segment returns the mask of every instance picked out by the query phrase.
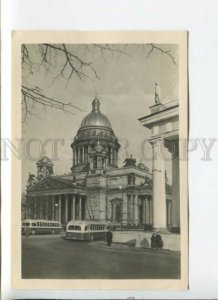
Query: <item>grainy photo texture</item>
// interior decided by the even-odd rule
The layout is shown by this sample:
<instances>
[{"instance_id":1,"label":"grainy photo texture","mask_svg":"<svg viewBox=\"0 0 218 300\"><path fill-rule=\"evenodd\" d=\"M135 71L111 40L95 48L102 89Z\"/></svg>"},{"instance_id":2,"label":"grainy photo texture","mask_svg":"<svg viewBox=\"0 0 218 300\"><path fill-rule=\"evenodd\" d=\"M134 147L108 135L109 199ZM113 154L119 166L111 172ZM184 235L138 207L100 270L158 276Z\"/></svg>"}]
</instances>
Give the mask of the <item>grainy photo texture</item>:
<instances>
[{"instance_id":1,"label":"grainy photo texture","mask_svg":"<svg viewBox=\"0 0 218 300\"><path fill-rule=\"evenodd\" d=\"M32 43L24 40L20 44L20 68L21 72L20 93L20 119L21 139L17 141L21 150L20 157L21 174L19 215L20 255L20 278L27 281L32 279L67 280L83 279L96 280L182 280L182 245L188 242L182 238L182 200L187 204L187 199L181 199L180 163L181 159L180 111L181 99L180 67L185 62L181 58L181 41L163 42L154 41L150 32L150 42L114 42L109 37L108 42L103 41L83 42L77 40L56 42L46 41Z\"/></svg>"}]
</instances>

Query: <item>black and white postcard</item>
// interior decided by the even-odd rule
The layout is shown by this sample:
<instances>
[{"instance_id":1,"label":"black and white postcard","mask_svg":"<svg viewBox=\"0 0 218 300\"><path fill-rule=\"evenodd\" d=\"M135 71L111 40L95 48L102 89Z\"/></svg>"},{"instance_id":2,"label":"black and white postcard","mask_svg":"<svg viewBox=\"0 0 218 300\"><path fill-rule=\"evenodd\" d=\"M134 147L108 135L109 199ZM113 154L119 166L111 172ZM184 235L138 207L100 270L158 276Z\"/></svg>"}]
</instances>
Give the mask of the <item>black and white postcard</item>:
<instances>
[{"instance_id":1,"label":"black and white postcard","mask_svg":"<svg viewBox=\"0 0 218 300\"><path fill-rule=\"evenodd\" d=\"M188 97L187 88L187 32L142 32L88 32L16 31L12 33L13 118L13 144L16 154L13 158L12 183L12 273L13 287L21 289L82 289L188 289L188 209L187 176Z\"/></svg>"}]
</instances>

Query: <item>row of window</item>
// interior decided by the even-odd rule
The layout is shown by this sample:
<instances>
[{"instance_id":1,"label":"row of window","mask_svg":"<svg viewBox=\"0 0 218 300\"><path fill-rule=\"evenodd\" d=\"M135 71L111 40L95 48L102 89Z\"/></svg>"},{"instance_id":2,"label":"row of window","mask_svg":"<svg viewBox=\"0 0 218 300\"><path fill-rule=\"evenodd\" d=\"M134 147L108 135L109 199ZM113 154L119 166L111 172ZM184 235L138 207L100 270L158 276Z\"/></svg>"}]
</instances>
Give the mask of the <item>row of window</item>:
<instances>
[{"instance_id":1,"label":"row of window","mask_svg":"<svg viewBox=\"0 0 218 300\"><path fill-rule=\"evenodd\" d=\"M79 137L86 137L88 134L88 136L92 135L96 135L110 137L114 136L110 133L105 131L106 132L100 131L101 132L97 132L94 130L92 131L86 131L85 133L81 133L80 132Z\"/></svg>"},{"instance_id":2,"label":"row of window","mask_svg":"<svg viewBox=\"0 0 218 300\"><path fill-rule=\"evenodd\" d=\"M98 231L105 230L105 225L97 225L91 224L90 226L90 230L94 231ZM75 225L69 225L68 228L68 230L74 230L81 231L81 226ZM84 230L87 231L88 229L88 225L87 227L86 225Z\"/></svg>"},{"instance_id":3,"label":"row of window","mask_svg":"<svg viewBox=\"0 0 218 300\"><path fill-rule=\"evenodd\" d=\"M68 230L74 230L81 231L81 227L77 225L70 225L69 227L68 225Z\"/></svg>"},{"instance_id":4,"label":"row of window","mask_svg":"<svg viewBox=\"0 0 218 300\"><path fill-rule=\"evenodd\" d=\"M100 230L104 230L105 228L105 226L103 225L95 225L91 224L90 226L90 230L96 231Z\"/></svg>"},{"instance_id":5,"label":"row of window","mask_svg":"<svg viewBox=\"0 0 218 300\"><path fill-rule=\"evenodd\" d=\"M36 222L28 223L30 222L25 222L24 221L23 226L27 226L40 227L58 227L60 226L59 223L55 222Z\"/></svg>"}]
</instances>

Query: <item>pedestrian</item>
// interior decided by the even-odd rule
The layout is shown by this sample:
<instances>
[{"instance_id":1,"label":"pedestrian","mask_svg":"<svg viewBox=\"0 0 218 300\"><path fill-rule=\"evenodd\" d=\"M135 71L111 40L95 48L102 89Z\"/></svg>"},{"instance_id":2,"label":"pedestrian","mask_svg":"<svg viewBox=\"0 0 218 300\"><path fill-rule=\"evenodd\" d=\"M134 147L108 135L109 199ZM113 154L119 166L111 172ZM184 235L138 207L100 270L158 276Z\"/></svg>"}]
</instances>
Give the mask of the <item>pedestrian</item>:
<instances>
[{"instance_id":1,"label":"pedestrian","mask_svg":"<svg viewBox=\"0 0 218 300\"><path fill-rule=\"evenodd\" d=\"M26 237L29 238L29 234L30 232L28 226L26 225L24 229Z\"/></svg>"},{"instance_id":2,"label":"pedestrian","mask_svg":"<svg viewBox=\"0 0 218 300\"><path fill-rule=\"evenodd\" d=\"M157 248L158 250L163 248L163 241L161 236L159 232L157 232L156 237Z\"/></svg>"},{"instance_id":3,"label":"pedestrian","mask_svg":"<svg viewBox=\"0 0 218 300\"><path fill-rule=\"evenodd\" d=\"M153 233L151 237L151 249L154 250L152 249L156 248L156 233Z\"/></svg>"},{"instance_id":4,"label":"pedestrian","mask_svg":"<svg viewBox=\"0 0 218 300\"><path fill-rule=\"evenodd\" d=\"M111 246L112 241L113 237L113 235L111 231L111 229L109 229L107 233L107 245L110 246Z\"/></svg>"}]
</instances>

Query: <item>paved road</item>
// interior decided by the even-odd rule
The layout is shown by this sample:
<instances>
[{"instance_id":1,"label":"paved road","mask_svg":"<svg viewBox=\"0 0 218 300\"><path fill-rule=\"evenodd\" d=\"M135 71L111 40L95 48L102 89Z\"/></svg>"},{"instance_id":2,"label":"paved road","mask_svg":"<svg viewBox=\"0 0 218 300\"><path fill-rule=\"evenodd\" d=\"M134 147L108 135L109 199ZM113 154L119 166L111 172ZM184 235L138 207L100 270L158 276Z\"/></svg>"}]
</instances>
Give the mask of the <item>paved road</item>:
<instances>
[{"instance_id":1,"label":"paved road","mask_svg":"<svg viewBox=\"0 0 218 300\"><path fill-rule=\"evenodd\" d=\"M87 278L94 279L151 279L161 278L168 279L174 278L177 279L180 275L180 255L177 253L162 251L158 253L150 250L137 249L118 246L108 247L102 242L91 243L80 241L72 241L64 240L58 236L31 236L28 238L23 236L22 243L22 278L67 279L83 279Z\"/></svg>"}]
</instances>

